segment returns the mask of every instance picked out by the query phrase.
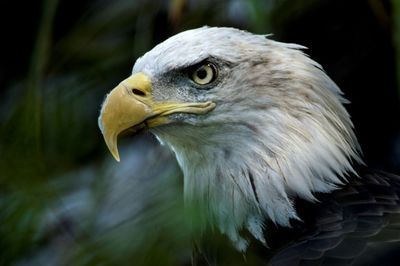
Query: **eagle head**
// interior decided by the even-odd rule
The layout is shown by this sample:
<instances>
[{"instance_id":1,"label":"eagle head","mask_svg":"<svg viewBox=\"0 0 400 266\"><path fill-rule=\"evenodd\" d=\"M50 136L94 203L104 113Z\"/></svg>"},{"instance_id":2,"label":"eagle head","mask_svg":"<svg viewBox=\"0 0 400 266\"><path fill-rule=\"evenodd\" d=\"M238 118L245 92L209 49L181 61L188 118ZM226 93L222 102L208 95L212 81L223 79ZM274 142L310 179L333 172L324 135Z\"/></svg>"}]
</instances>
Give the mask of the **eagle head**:
<instances>
[{"instance_id":1,"label":"eagle head","mask_svg":"<svg viewBox=\"0 0 400 266\"><path fill-rule=\"evenodd\" d=\"M173 150L184 175L184 200L200 203L206 220L230 238L239 250L246 250L247 240L239 233L246 229L257 239L265 243L263 235L266 218L282 226L290 226L290 219L299 219L292 201L297 197L311 201L315 201L314 192L331 192L346 181L346 174L353 172L352 160L361 162L359 148L349 116L343 105L346 101L337 85L325 74L320 65L301 52L302 46L274 41L263 36L231 28L204 27L180 33L159 44L136 61L131 75L110 92L103 103L98 121L107 146L118 161L117 139L122 132L146 129L156 135L159 140Z\"/></svg>"}]
</instances>

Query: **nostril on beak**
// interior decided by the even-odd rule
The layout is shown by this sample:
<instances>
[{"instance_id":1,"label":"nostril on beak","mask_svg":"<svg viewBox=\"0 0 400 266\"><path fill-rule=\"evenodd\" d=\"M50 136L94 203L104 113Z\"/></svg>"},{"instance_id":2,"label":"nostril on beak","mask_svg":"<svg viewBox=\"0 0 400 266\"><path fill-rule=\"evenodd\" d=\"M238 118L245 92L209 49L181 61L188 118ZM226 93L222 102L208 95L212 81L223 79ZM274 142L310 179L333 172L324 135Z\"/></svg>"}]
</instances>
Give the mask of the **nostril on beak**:
<instances>
[{"instance_id":1,"label":"nostril on beak","mask_svg":"<svg viewBox=\"0 0 400 266\"><path fill-rule=\"evenodd\" d=\"M140 96L144 96L147 94L141 90L134 88L131 90L134 95Z\"/></svg>"}]
</instances>

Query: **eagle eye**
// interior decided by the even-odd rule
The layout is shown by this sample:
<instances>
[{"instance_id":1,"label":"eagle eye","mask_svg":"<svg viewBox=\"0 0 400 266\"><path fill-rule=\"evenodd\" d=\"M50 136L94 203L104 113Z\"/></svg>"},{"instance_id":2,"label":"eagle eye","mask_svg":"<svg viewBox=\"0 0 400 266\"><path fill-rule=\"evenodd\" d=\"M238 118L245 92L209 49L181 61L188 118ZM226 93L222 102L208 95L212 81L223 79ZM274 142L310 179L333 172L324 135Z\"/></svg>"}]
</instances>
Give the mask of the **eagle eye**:
<instances>
[{"instance_id":1,"label":"eagle eye","mask_svg":"<svg viewBox=\"0 0 400 266\"><path fill-rule=\"evenodd\" d=\"M206 62L197 67L190 73L190 77L196 84L201 85L206 85L212 82L216 79L217 75L217 69L214 64L207 62Z\"/></svg>"}]
</instances>

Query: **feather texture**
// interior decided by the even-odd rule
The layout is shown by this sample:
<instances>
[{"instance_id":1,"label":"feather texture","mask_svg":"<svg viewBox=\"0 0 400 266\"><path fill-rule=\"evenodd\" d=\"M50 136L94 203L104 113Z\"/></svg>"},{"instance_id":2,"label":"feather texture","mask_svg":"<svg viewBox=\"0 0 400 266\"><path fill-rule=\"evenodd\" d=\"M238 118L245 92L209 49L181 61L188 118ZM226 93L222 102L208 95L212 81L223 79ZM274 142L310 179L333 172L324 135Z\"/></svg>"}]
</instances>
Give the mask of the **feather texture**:
<instances>
[{"instance_id":1,"label":"feather texture","mask_svg":"<svg viewBox=\"0 0 400 266\"><path fill-rule=\"evenodd\" d=\"M346 187L330 194L319 194L320 203L312 204L305 202L299 203L300 214L304 221L297 230L301 232L292 242L279 248L277 254L272 257L269 265L397 265L399 257L396 251L400 248L400 204L399 200L400 192L400 177L380 172L367 171L361 179L354 178Z\"/></svg>"},{"instance_id":2,"label":"feather texture","mask_svg":"<svg viewBox=\"0 0 400 266\"><path fill-rule=\"evenodd\" d=\"M143 72L151 77L155 88L153 97L157 100L178 99L182 101L213 101L218 105L212 112L201 117L176 116L176 122L152 129L161 142L171 146L184 173L184 191L186 201L199 203L204 209L204 220L230 237L239 250L245 250L248 243L238 232L246 228L256 239L268 244L262 233L267 218L277 225L290 226L290 219L299 219L292 200L298 197L312 202L316 202L315 193L333 191L347 182L346 175L355 173L352 166L352 160L361 163L359 146L353 132L349 116L343 105L346 101L337 85L325 74L320 65L305 55L299 45L279 43L251 33L230 28L212 28L205 27L178 34L155 47L136 62L132 72ZM179 79L170 77L186 67L196 64L206 59L213 60L220 66L220 77L217 84L205 92L195 91Z\"/></svg>"}]
</instances>

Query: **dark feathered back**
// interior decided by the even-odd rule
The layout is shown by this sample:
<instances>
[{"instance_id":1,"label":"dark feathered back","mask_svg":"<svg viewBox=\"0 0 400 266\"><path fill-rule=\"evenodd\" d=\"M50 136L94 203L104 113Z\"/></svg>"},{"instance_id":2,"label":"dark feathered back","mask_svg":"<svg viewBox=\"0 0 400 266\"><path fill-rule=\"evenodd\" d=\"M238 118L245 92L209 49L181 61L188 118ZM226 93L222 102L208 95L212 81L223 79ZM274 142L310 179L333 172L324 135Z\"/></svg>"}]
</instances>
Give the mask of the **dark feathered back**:
<instances>
[{"instance_id":1,"label":"dark feathered back","mask_svg":"<svg viewBox=\"0 0 400 266\"><path fill-rule=\"evenodd\" d=\"M270 261L270 265L398 265L400 257L400 177L389 173L365 171L361 178L354 177L349 184L342 189L330 194L318 195L319 203L297 202L297 210L304 223L296 223L291 231L292 239L290 243L280 247ZM278 232L274 237L280 237ZM275 243L279 246L279 241Z\"/></svg>"}]
</instances>

